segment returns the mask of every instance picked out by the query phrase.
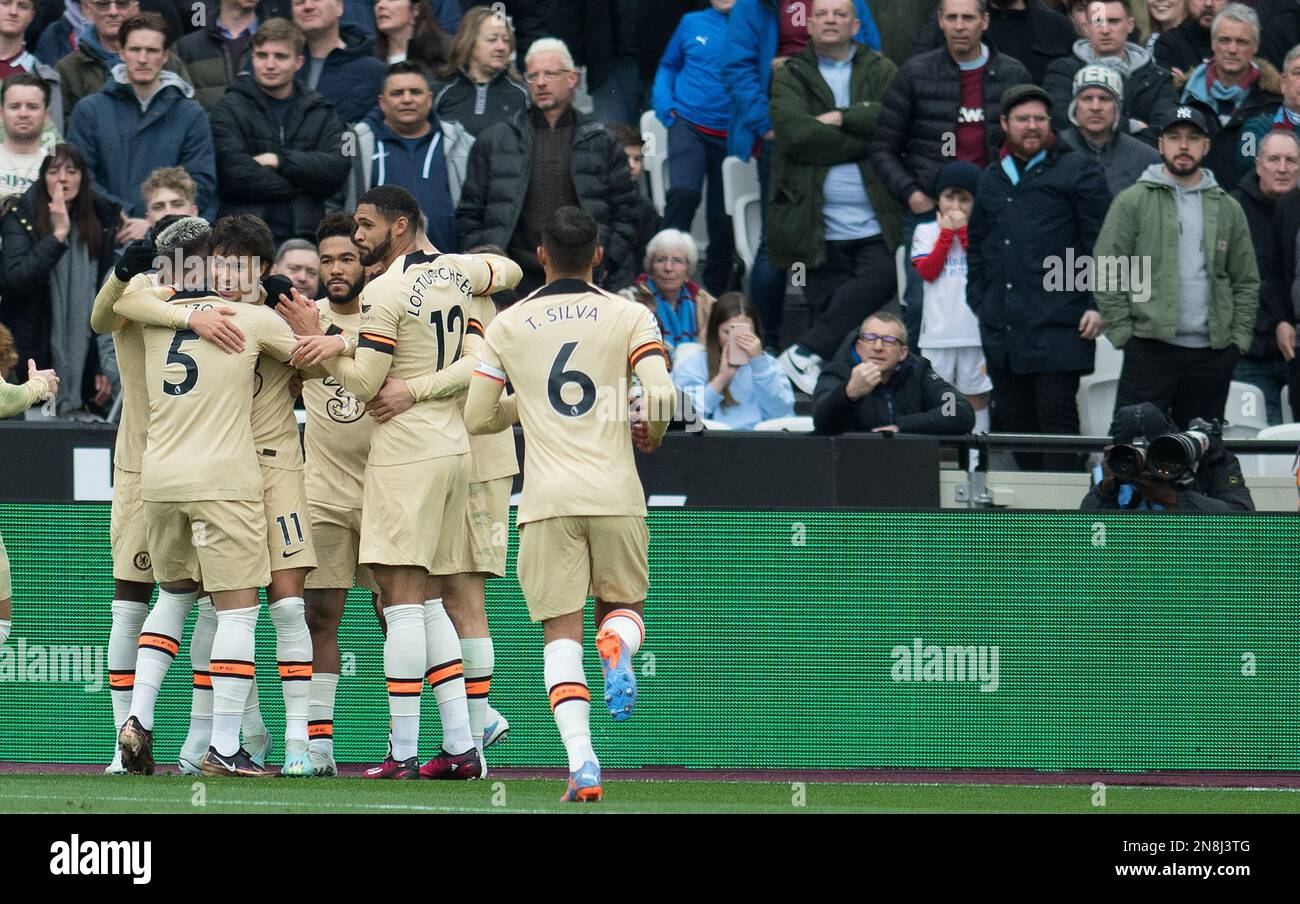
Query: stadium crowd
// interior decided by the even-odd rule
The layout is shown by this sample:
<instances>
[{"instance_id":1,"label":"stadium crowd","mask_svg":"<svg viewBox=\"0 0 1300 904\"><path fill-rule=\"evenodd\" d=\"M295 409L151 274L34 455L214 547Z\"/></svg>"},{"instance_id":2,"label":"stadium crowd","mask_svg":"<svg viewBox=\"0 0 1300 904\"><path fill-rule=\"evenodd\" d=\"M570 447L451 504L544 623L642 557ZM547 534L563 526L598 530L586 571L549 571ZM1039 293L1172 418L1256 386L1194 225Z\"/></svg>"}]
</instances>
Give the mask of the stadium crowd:
<instances>
[{"instance_id":1,"label":"stadium crowd","mask_svg":"<svg viewBox=\"0 0 1300 904\"><path fill-rule=\"evenodd\" d=\"M1195 417L1222 418L1233 379L1259 388L1269 423L1281 423L1284 387L1297 407L1295 268L1300 217L1300 2L1291 0L846 0L262 0L0 0L3 143L0 147L0 344L17 380L29 359L60 374L59 417L111 418L121 388L111 341L90 329L90 306L118 256L166 213L259 216L279 245L275 267L311 298L323 294L314 240L319 223L378 185L401 185L419 201L429 242L445 252L498 248L523 268L523 281L496 299L506 305L543 285L537 250L542 224L559 207L576 204L597 222L603 254L596 281L653 309L672 357L674 382L710 426L739 429L804 412L818 430L1080 432L1078 391L1104 340L1122 353L1115 407L1152 401L1182 427ZM723 183L726 158L754 161L760 221L742 258ZM643 163L666 154L661 210L651 200ZM1022 455L1019 466L1073 468L1079 462ZM641 128L651 110L668 146Z\"/></svg>"},{"instance_id":2,"label":"stadium crowd","mask_svg":"<svg viewBox=\"0 0 1300 904\"><path fill-rule=\"evenodd\" d=\"M601 799L582 658L583 607L594 596L607 712L618 723L632 715L649 572L645 503L631 450L655 450L676 410L718 428L751 429L808 410L816 432L1079 432L1079 386L1109 344L1123 353L1115 378L1116 444L1084 508L1249 509L1240 468L1204 435L1199 481L1152 480L1123 463L1188 425L1218 437L1233 380L1251 382L1279 421L1283 389L1295 383L1300 146L1300 1L1271 2L1091 0L1051 8L1042 0L544 0L481 4L414 0L179 3L137 0L1 0L0 365L29 379L0 386L0 413L104 418L119 408L111 533L115 583L108 660L118 746L108 772L152 773L154 705L194 607L192 722L178 765L191 774L264 776L271 740L256 703L254 654L259 590L266 589L285 704L285 776L333 775L333 713L344 597L357 585L370 588L382 628L391 722L388 756L367 777L475 779L509 723L487 703L495 655L487 625L484 581L504 575L517 422L525 428L529 477L518 508L518 576L532 620L542 622L547 697L570 762L565 800ZM756 232L726 191L729 156L754 163ZM420 694L427 681L437 701L444 746L419 766ZM644 162L666 154L662 210L645 193ZM7 559L0 547L0 644L12 625ZM1079 457L1023 454L1023 470L1079 468ZM306 455L291 406L303 396ZM702 204L704 255L693 235Z\"/></svg>"}]
</instances>

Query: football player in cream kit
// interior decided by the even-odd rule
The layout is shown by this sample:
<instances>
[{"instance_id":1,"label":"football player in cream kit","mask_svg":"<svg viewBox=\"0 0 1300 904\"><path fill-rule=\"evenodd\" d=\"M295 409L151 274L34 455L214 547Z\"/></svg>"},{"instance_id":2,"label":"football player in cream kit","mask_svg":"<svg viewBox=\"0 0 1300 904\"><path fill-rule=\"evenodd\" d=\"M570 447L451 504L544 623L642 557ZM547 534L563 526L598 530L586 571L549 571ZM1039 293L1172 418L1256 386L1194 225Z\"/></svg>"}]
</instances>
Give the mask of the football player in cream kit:
<instances>
[{"instance_id":1,"label":"football player in cream kit","mask_svg":"<svg viewBox=\"0 0 1300 904\"><path fill-rule=\"evenodd\" d=\"M602 257L595 221L577 207L561 207L547 220L538 252L548 283L498 316L485 333L482 356L471 383L465 410L466 429L475 434L493 433L518 420L525 434L524 490L517 517L520 536L518 576L532 620L543 623L544 677L552 710L568 756L570 775L563 801L600 801L604 790L589 727L590 698L582 663L583 614L588 596L596 598L597 646L604 674L606 706L616 722L630 717L638 691L631 661L644 639L643 608L649 585L645 497L632 456L633 442L645 452L656 449L670 421L676 394L666 368L666 354L653 313L644 306L592 286L592 274ZM624 393L633 373L642 383L646 414L629 431L626 418L610 416L608 407L597 403L601 388ZM501 398L507 380L515 395Z\"/></svg>"},{"instance_id":2,"label":"football player in cream kit","mask_svg":"<svg viewBox=\"0 0 1300 904\"><path fill-rule=\"evenodd\" d=\"M366 772L368 778L418 779L419 702L423 680L433 687L443 724L443 751L427 766L432 778L473 779L482 775L482 761L471 735L459 638L430 577L458 572L470 472L468 435L453 395L440 395L436 395L375 426L366 467L359 557L375 571L387 628L383 653L392 720L392 749L381 765ZM409 381L429 377L431 383L462 381L475 363L466 353L473 298L516 285L523 272L505 257L443 254L419 251L419 206L408 192L396 186L379 186L360 197L355 215L359 236L373 232L384 236L378 243L365 245L364 266L381 265L385 271L362 290L362 328L355 348L346 336L301 337L294 361L306 367L323 361L344 388L366 403L375 398L390 375Z\"/></svg>"}]
</instances>

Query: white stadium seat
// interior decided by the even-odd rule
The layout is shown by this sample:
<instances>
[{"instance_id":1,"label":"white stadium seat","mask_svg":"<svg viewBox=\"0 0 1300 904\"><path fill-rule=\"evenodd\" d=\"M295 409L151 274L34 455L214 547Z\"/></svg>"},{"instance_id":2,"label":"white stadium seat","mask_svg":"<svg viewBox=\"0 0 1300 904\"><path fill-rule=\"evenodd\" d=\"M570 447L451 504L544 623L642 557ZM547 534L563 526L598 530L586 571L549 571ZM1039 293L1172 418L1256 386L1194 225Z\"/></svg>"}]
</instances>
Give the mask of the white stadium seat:
<instances>
[{"instance_id":1,"label":"white stadium seat","mask_svg":"<svg viewBox=\"0 0 1300 904\"><path fill-rule=\"evenodd\" d=\"M812 416L793 416L791 417L774 418L760 422L753 427L754 431L804 433L811 433L814 428Z\"/></svg>"},{"instance_id":2,"label":"white stadium seat","mask_svg":"<svg viewBox=\"0 0 1300 904\"><path fill-rule=\"evenodd\" d=\"M719 421L709 419L701 418L700 422L706 430L725 431L729 431L733 429L726 424Z\"/></svg>"},{"instance_id":3,"label":"white stadium seat","mask_svg":"<svg viewBox=\"0 0 1300 904\"><path fill-rule=\"evenodd\" d=\"M667 189L666 185L667 171L668 137L667 131L657 119L653 110L648 110L641 116L640 127L643 138L646 142L644 153L644 169L650 181L651 199L656 210L662 215L665 205Z\"/></svg>"},{"instance_id":4,"label":"white stadium seat","mask_svg":"<svg viewBox=\"0 0 1300 904\"><path fill-rule=\"evenodd\" d=\"M1123 362L1123 352L1116 348L1104 335L1096 339L1093 377L1118 377L1121 373Z\"/></svg>"},{"instance_id":5,"label":"white stadium seat","mask_svg":"<svg viewBox=\"0 0 1300 904\"><path fill-rule=\"evenodd\" d=\"M1265 400L1262 390L1252 384L1232 381L1223 415L1225 423L1223 434L1225 439L1252 439L1263 429L1268 427Z\"/></svg>"},{"instance_id":6,"label":"white stadium seat","mask_svg":"<svg viewBox=\"0 0 1300 904\"><path fill-rule=\"evenodd\" d=\"M742 196L736 200L736 205L732 210L733 231L735 250L745 263L747 271L752 273L754 257L761 240L761 199L757 193Z\"/></svg>"},{"instance_id":7,"label":"white stadium seat","mask_svg":"<svg viewBox=\"0 0 1300 904\"><path fill-rule=\"evenodd\" d=\"M1112 422L1118 384L1118 376L1104 376L1088 375L1081 378L1077 398L1079 413L1081 434L1088 436L1107 436Z\"/></svg>"},{"instance_id":8,"label":"white stadium seat","mask_svg":"<svg viewBox=\"0 0 1300 904\"><path fill-rule=\"evenodd\" d=\"M906 283L907 250L901 243L895 254L896 284L897 297L902 304ZM911 340L914 347L919 340L919 337L912 337Z\"/></svg>"},{"instance_id":9,"label":"white stadium seat","mask_svg":"<svg viewBox=\"0 0 1300 904\"><path fill-rule=\"evenodd\" d=\"M1264 455L1240 455L1243 472L1246 476L1289 476L1295 472L1295 454L1278 454ZM1263 428L1255 438L1262 440L1292 440L1300 443L1300 423L1290 423Z\"/></svg>"},{"instance_id":10,"label":"white stadium seat","mask_svg":"<svg viewBox=\"0 0 1300 904\"><path fill-rule=\"evenodd\" d=\"M727 157L724 161L722 169L724 204L726 211L734 217L737 201L747 196L760 194L761 190L756 163L752 160L742 161L734 157Z\"/></svg>"}]
</instances>

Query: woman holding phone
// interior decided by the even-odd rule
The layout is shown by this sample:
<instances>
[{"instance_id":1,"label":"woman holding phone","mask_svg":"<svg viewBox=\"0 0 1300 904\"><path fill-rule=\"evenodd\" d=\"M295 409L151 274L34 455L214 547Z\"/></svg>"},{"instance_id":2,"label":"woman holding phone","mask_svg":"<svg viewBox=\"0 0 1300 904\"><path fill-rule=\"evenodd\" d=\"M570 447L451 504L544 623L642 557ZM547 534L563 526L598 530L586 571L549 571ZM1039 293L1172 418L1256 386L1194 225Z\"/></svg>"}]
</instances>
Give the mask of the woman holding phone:
<instances>
[{"instance_id":1,"label":"woman holding phone","mask_svg":"<svg viewBox=\"0 0 1300 904\"><path fill-rule=\"evenodd\" d=\"M749 430L763 420L792 416L794 399L791 384L774 358L764 352L761 320L757 309L743 293L731 292L720 296L713 305L706 328L706 353L693 355L677 363L672 373L674 382L691 400L699 416L720 422L735 430Z\"/></svg>"}]
</instances>

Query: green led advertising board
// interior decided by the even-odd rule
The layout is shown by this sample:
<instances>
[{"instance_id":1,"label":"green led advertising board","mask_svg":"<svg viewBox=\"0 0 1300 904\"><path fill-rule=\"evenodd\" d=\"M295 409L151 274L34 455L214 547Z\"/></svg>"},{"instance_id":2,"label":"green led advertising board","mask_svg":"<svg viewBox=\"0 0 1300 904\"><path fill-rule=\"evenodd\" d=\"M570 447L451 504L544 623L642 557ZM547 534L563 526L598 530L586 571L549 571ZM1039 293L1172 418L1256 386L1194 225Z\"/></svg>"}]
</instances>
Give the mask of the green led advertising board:
<instances>
[{"instance_id":1,"label":"green led advertising board","mask_svg":"<svg viewBox=\"0 0 1300 904\"><path fill-rule=\"evenodd\" d=\"M585 651L595 745L604 765L779 768L1300 769L1300 583L1295 576L1300 520L1288 515L1202 517L1123 514L972 512L718 512L681 509L651 511L651 578L646 645L637 659L642 694L633 720L615 725L599 705L600 677L589 620ZM0 652L0 761L106 763L114 737L105 662L112 593L107 504L3 506L0 520L14 581L14 633ZM489 757L498 766L562 766L563 751L546 702L540 628L528 621L514 573L515 534L512 528L508 575L488 583L488 601L497 656L490 700L511 721L511 737ZM334 715L338 760L373 763L383 758L388 724L380 635L367 593L352 591L340 636L345 662ZM190 684L187 638L159 697L155 752L161 763L173 762L188 721ZM283 714L270 620L264 611L258 629L258 682L266 723L282 736ZM425 688L420 753L429 756L438 746L437 709Z\"/></svg>"}]
</instances>

